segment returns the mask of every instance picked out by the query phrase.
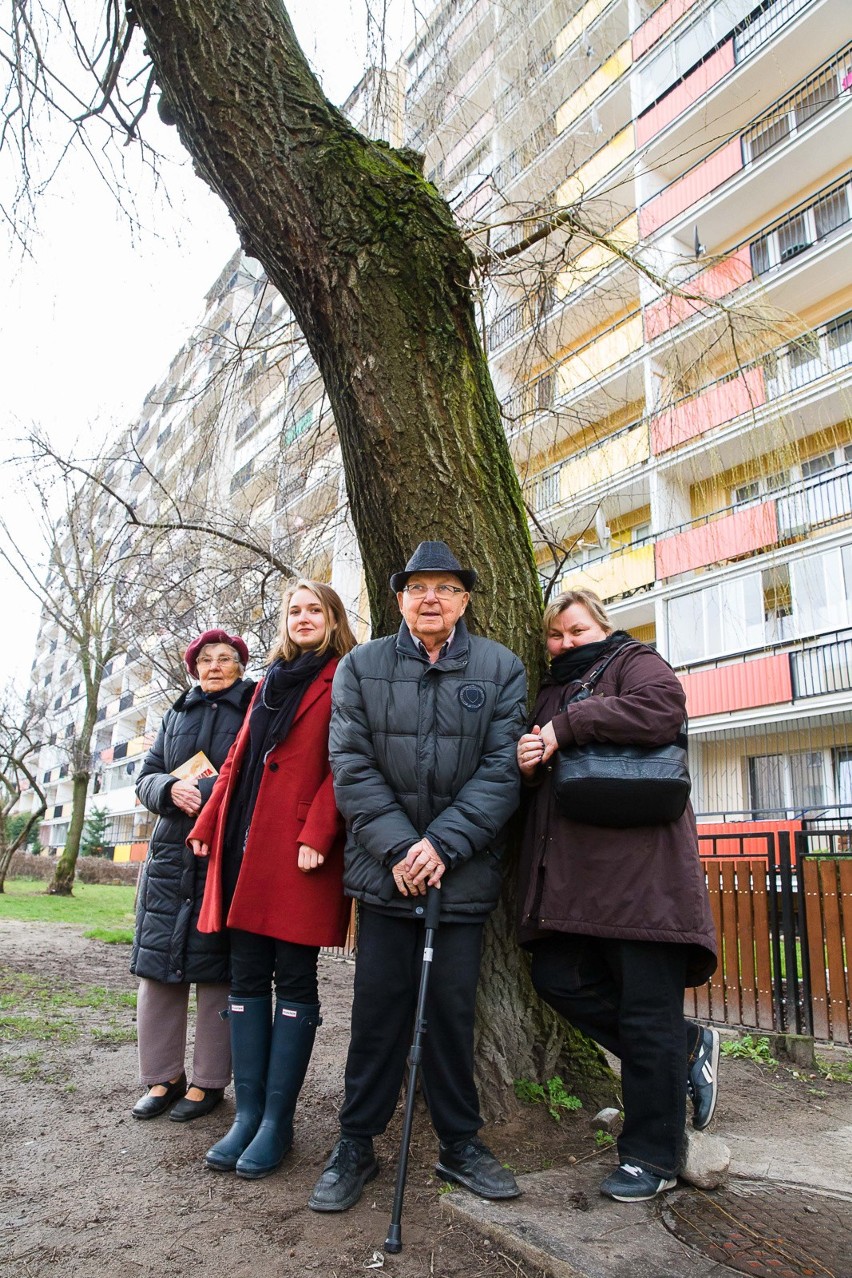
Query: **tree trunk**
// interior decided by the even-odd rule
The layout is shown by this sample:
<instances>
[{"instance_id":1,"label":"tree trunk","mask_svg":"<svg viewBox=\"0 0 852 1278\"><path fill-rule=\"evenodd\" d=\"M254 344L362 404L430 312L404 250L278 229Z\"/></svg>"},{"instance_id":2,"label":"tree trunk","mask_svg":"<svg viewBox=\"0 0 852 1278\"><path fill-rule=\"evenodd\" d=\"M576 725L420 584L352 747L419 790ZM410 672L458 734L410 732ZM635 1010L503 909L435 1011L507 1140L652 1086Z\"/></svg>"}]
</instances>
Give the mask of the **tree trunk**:
<instances>
[{"instance_id":1,"label":"tree trunk","mask_svg":"<svg viewBox=\"0 0 852 1278\"><path fill-rule=\"evenodd\" d=\"M73 778L72 793L72 812L65 844L62 854L57 862L51 882L47 890L49 894L69 896L72 892L84 821L90 771L75 771Z\"/></svg>"},{"instance_id":2,"label":"tree trunk","mask_svg":"<svg viewBox=\"0 0 852 1278\"><path fill-rule=\"evenodd\" d=\"M470 614L471 626L519 652L536 684L542 658L539 630L541 599L524 508L474 317L471 284L472 260L444 200L411 164L413 157L362 137L324 97L304 58L285 11L275 0L170 0L134 0L163 94L200 175L225 200L247 252L258 259L292 308L324 380L338 428L353 519L363 558L375 633L389 633L400 619L387 581L423 539L444 539L481 577ZM511 911L503 910L492 928L484 964L479 1023L480 1074L494 1111L501 1109L508 1077L535 1077L559 1059L564 1035L551 1015L533 1000L522 959L513 943Z\"/></svg>"},{"instance_id":3,"label":"tree trunk","mask_svg":"<svg viewBox=\"0 0 852 1278\"><path fill-rule=\"evenodd\" d=\"M9 841L6 825L8 817L8 811L0 815L0 894L5 893L5 883L12 857L22 847L26 848L32 828L43 818L45 810L43 805L31 813L29 818L14 840Z\"/></svg>"}]
</instances>

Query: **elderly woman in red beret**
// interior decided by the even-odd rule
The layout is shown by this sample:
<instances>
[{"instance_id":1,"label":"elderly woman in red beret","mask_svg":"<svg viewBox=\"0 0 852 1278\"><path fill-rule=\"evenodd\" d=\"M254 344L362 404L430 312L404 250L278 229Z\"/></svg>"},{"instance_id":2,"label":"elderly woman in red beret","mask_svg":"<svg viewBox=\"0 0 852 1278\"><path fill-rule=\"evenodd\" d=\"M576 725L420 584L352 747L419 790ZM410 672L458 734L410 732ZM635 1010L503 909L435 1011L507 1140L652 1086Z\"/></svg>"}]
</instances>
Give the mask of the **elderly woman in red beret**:
<instances>
[{"instance_id":1,"label":"elderly woman in red beret","mask_svg":"<svg viewBox=\"0 0 852 1278\"><path fill-rule=\"evenodd\" d=\"M131 971L139 977L137 1029L141 1081L149 1088L132 1109L134 1119L151 1119L171 1108L170 1119L185 1122L208 1113L220 1102L231 1073L229 1031L220 1014L226 1009L229 987L229 958L227 936L200 933L198 927L208 865L194 857L186 844L187 835L212 792L217 775L242 724L255 684L243 677L248 651L243 638L217 628L200 634L187 648L184 662L196 683L166 712L156 739L146 756L135 790L141 803L158 817L140 880ZM196 1029L190 1087L184 1067L190 984L196 984Z\"/></svg>"}]
</instances>

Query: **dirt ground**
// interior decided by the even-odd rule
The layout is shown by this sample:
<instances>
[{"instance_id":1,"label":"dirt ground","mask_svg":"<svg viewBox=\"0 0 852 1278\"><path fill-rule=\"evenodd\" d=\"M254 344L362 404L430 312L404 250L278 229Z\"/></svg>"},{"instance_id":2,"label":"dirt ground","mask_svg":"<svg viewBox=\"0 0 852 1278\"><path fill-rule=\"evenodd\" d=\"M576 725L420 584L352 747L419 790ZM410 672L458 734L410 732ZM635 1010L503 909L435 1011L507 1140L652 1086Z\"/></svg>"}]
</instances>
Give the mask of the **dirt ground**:
<instances>
[{"instance_id":1,"label":"dirt ground","mask_svg":"<svg viewBox=\"0 0 852 1278\"><path fill-rule=\"evenodd\" d=\"M205 1169L203 1153L228 1127L233 1110L231 1095L215 1113L189 1124L133 1121L128 1110L137 1098L133 980L127 971L128 949L83 939L77 928L0 922L0 1138L4 1168L0 1185L0 1275L94 1278L109 1273L150 1278L252 1278L319 1273L328 1278L343 1278L381 1268L400 1278L475 1278L478 1274L539 1278L477 1229L456 1220L432 1170L437 1144L422 1110L417 1116L403 1226L403 1253L383 1258L398 1144L399 1118L377 1147L383 1170L354 1209L341 1215L319 1215L307 1209L306 1200L335 1138L351 998L353 963L322 957L320 976L324 1021L298 1110L296 1146L277 1173L261 1182L246 1182ZM719 1120L788 1126L791 1110L849 1113L850 1084L797 1076L790 1070L769 1071L748 1061L726 1061ZM611 1150L598 1150L585 1111L555 1124L541 1107L524 1107L516 1121L482 1133L499 1157L519 1174L588 1159L599 1160L602 1177L615 1159Z\"/></svg>"}]
</instances>

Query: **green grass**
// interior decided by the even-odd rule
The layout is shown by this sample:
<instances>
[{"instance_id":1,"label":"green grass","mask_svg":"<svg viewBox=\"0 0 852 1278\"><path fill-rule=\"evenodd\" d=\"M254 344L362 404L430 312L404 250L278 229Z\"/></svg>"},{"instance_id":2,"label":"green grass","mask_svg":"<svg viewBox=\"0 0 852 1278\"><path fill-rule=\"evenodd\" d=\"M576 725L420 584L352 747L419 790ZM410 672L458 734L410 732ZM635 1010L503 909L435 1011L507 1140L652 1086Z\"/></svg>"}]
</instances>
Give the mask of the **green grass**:
<instances>
[{"instance_id":1,"label":"green grass","mask_svg":"<svg viewBox=\"0 0 852 1278\"><path fill-rule=\"evenodd\" d=\"M0 897L0 919L14 919L19 921L76 924L91 930L99 929L116 934L132 931L135 887L127 885L104 885L75 883L72 897L51 896L46 893L46 883L38 880L7 879L4 892Z\"/></svg>"},{"instance_id":2,"label":"green grass","mask_svg":"<svg viewBox=\"0 0 852 1278\"><path fill-rule=\"evenodd\" d=\"M133 928L123 929L96 927L83 933L86 939L96 939L108 944L132 945L134 937L134 932Z\"/></svg>"}]
</instances>

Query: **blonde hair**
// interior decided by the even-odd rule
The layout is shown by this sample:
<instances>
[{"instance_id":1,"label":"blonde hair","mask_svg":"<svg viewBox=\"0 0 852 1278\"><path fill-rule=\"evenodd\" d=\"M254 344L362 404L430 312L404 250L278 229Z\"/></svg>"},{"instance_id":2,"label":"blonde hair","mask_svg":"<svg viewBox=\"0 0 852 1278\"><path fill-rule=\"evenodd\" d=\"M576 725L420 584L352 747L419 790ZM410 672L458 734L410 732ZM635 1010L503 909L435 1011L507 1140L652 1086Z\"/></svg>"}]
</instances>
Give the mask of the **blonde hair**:
<instances>
[{"instance_id":1,"label":"blonde hair","mask_svg":"<svg viewBox=\"0 0 852 1278\"><path fill-rule=\"evenodd\" d=\"M284 590L279 618L279 634L268 656L269 663L279 658L289 661L298 656L301 650L289 636L287 624L290 603L294 594L301 589L306 589L316 597L320 605L326 624L326 633L323 642L315 651L320 655L330 649L338 656L342 657L356 646L356 640L348 621L343 603L336 591L326 584L309 579L299 578L288 583Z\"/></svg>"},{"instance_id":2,"label":"blonde hair","mask_svg":"<svg viewBox=\"0 0 852 1278\"><path fill-rule=\"evenodd\" d=\"M609 634L613 633L614 627L598 595L588 589L577 589L563 592L548 604L543 613L542 624L545 638L557 617L574 604L579 604L585 608L596 623Z\"/></svg>"}]
</instances>

